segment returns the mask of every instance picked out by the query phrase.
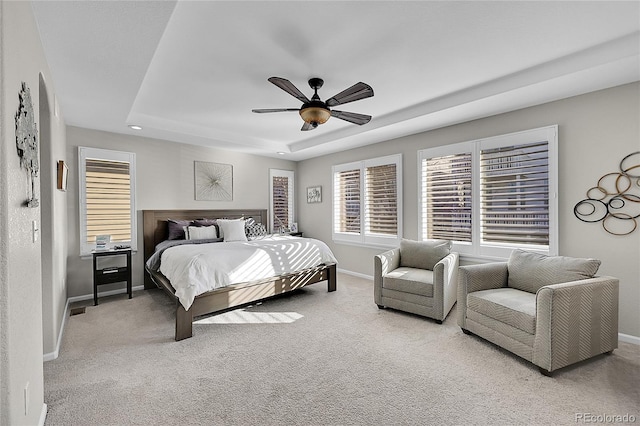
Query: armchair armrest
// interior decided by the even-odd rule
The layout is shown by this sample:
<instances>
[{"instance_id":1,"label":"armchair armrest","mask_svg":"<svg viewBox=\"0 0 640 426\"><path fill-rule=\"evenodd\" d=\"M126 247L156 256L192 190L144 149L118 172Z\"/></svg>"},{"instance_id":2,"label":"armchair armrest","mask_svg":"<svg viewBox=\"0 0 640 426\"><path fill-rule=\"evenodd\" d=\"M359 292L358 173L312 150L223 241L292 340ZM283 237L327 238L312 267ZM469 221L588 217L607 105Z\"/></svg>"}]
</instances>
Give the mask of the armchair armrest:
<instances>
[{"instance_id":1,"label":"armchair armrest","mask_svg":"<svg viewBox=\"0 0 640 426\"><path fill-rule=\"evenodd\" d=\"M536 334L534 344L533 362L549 372L565 366L599 354L611 351L618 347L618 307L619 279L611 277L603 276L582 280L545 286L539 289L536 296Z\"/></svg>"},{"instance_id":2,"label":"armchair armrest","mask_svg":"<svg viewBox=\"0 0 640 426\"><path fill-rule=\"evenodd\" d=\"M461 266L459 269L459 287L464 290L465 298L467 293L484 290L495 289L507 286L508 271L506 262L495 262L491 263Z\"/></svg>"},{"instance_id":3,"label":"armchair armrest","mask_svg":"<svg viewBox=\"0 0 640 426\"><path fill-rule=\"evenodd\" d=\"M437 308L436 316L444 319L457 299L459 256L457 252L452 252L435 264L434 269L434 298L439 304L441 300L442 312L439 305ZM442 285L437 285L438 281L442 281Z\"/></svg>"},{"instance_id":4,"label":"armchair armrest","mask_svg":"<svg viewBox=\"0 0 640 426\"><path fill-rule=\"evenodd\" d=\"M495 262L483 264L462 266L458 268L458 288L457 297L458 305L457 309L458 315L458 325L465 330L466 320L467 294L472 292L506 287L508 282L508 275L507 262Z\"/></svg>"},{"instance_id":5,"label":"armchair armrest","mask_svg":"<svg viewBox=\"0 0 640 426\"><path fill-rule=\"evenodd\" d=\"M399 247L382 253L378 255L374 256L374 299L375 303L380 305L382 303L381 299L382 295L382 276L399 267L400 261L400 252Z\"/></svg>"}]
</instances>

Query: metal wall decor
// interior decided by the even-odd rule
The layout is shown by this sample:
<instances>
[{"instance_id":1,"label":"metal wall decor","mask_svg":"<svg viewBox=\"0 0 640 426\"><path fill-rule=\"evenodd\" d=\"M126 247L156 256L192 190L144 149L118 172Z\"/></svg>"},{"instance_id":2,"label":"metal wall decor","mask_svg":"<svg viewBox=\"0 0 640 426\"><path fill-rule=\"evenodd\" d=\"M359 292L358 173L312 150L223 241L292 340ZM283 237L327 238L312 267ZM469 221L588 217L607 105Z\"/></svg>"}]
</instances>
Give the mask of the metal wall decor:
<instances>
[{"instance_id":1,"label":"metal wall decor","mask_svg":"<svg viewBox=\"0 0 640 426\"><path fill-rule=\"evenodd\" d=\"M637 223L636 219L640 217L640 150L625 156L621 161L619 167L620 171L605 174L598 180L597 185L589 189L586 194L587 198L580 201L574 206L574 213L577 218L585 222L601 222L604 229L609 233L615 235L629 235L637 229Z\"/></svg>"},{"instance_id":2,"label":"metal wall decor","mask_svg":"<svg viewBox=\"0 0 640 426\"><path fill-rule=\"evenodd\" d=\"M22 82L21 89L19 93L20 104L15 116L16 143L18 156L20 157L20 165L27 170L28 174L27 178L28 186L28 197L25 203L28 207L39 207L39 201L36 194L36 182L38 177L39 169L38 140L37 129L30 92L30 90L25 82Z\"/></svg>"},{"instance_id":3,"label":"metal wall decor","mask_svg":"<svg viewBox=\"0 0 640 426\"><path fill-rule=\"evenodd\" d=\"M221 201L231 201L233 198L233 169L232 165L206 162L195 161L194 169L195 171L195 200Z\"/></svg>"}]
</instances>

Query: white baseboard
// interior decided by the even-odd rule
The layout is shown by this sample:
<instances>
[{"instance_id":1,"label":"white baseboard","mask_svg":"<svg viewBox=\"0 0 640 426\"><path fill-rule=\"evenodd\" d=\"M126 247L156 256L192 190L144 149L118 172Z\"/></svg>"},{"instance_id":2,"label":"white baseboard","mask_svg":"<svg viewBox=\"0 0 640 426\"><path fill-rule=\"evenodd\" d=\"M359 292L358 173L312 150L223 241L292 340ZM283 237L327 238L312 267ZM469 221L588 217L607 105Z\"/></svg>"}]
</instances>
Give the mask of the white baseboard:
<instances>
[{"instance_id":1,"label":"white baseboard","mask_svg":"<svg viewBox=\"0 0 640 426\"><path fill-rule=\"evenodd\" d=\"M64 329L69 315L69 305L74 302L89 300L93 300L93 294L88 294L86 295L76 296L68 298L65 306L63 318L58 337L56 348L54 352L46 353L43 356L43 361L45 362L57 359L58 357ZM102 292L98 292L98 297L102 297L125 293L126 293L126 288L120 289ZM136 291L143 290L145 286L141 285L132 287L132 291Z\"/></svg>"},{"instance_id":2,"label":"white baseboard","mask_svg":"<svg viewBox=\"0 0 640 426\"><path fill-rule=\"evenodd\" d=\"M618 334L619 338L619 341L625 342L637 345L640 345L640 337L620 333Z\"/></svg>"},{"instance_id":3,"label":"white baseboard","mask_svg":"<svg viewBox=\"0 0 640 426\"><path fill-rule=\"evenodd\" d=\"M126 288L121 288L123 289L119 289L108 291L98 293L98 297L102 297L114 295L119 294L126 293ZM68 299L69 303L80 301L89 300L93 299L93 293L85 295L77 296L72 297ZM143 290L145 286L141 285L132 287L132 291Z\"/></svg>"},{"instance_id":4,"label":"white baseboard","mask_svg":"<svg viewBox=\"0 0 640 426\"><path fill-rule=\"evenodd\" d=\"M45 362L57 359L59 352L63 334L64 329L67 321L67 317L69 316L69 309L70 299L67 299L64 310L63 318L58 337L55 351L50 353L45 353L43 357L43 361Z\"/></svg>"},{"instance_id":5,"label":"white baseboard","mask_svg":"<svg viewBox=\"0 0 640 426\"><path fill-rule=\"evenodd\" d=\"M345 274L354 276L365 279L373 280L373 276L371 276L364 274L359 273L351 271L338 268L337 267L337 271Z\"/></svg>"},{"instance_id":6,"label":"white baseboard","mask_svg":"<svg viewBox=\"0 0 640 426\"><path fill-rule=\"evenodd\" d=\"M46 418L47 412L47 404L45 403L44 402L41 410L41 414L38 422L38 426L44 426Z\"/></svg>"}]
</instances>

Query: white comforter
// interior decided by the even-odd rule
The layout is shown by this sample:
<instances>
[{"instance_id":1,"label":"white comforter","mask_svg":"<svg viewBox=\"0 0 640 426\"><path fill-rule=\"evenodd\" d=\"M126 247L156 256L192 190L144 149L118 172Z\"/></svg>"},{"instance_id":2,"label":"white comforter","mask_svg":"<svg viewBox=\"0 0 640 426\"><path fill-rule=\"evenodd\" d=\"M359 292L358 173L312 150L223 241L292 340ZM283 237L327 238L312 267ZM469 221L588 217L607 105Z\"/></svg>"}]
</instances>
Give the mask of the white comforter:
<instances>
[{"instance_id":1,"label":"white comforter","mask_svg":"<svg viewBox=\"0 0 640 426\"><path fill-rule=\"evenodd\" d=\"M272 236L258 240L243 242L222 242L206 244L182 245L168 248L161 254L160 272L168 278L176 291L176 295L185 309L189 309L195 297L203 293L230 285L272 277L287 273L295 272L325 263L338 262L329 248L324 242L315 239L286 236Z\"/></svg>"}]
</instances>

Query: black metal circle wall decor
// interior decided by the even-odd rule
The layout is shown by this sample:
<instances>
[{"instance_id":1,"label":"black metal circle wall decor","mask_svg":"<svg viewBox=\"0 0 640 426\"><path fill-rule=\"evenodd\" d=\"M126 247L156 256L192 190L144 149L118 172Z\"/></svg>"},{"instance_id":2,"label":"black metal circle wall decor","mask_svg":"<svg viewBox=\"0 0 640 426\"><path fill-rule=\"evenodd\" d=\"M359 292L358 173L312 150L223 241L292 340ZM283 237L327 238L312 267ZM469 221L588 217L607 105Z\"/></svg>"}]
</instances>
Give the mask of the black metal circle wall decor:
<instances>
[{"instance_id":1,"label":"black metal circle wall decor","mask_svg":"<svg viewBox=\"0 0 640 426\"><path fill-rule=\"evenodd\" d=\"M38 141L38 137L30 91L25 82L22 82L21 89L19 93L19 107L15 117L17 154L20 158L20 165L28 171L28 198L25 204L29 207L39 207L39 201L36 194L36 183L39 171Z\"/></svg>"},{"instance_id":2,"label":"black metal circle wall decor","mask_svg":"<svg viewBox=\"0 0 640 426\"><path fill-rule=\"evenodd\" d=\"M620 162L619 167L620 171L605 174L598 180L597 185L587 190L586 198L578 202L574 207L574 215L582 221L590 223L601 222L604 230L613 235L624 236L632 233L638 228L637 220L640 216L640 150L625 156Z\"/></svg>"}]
</instances>

